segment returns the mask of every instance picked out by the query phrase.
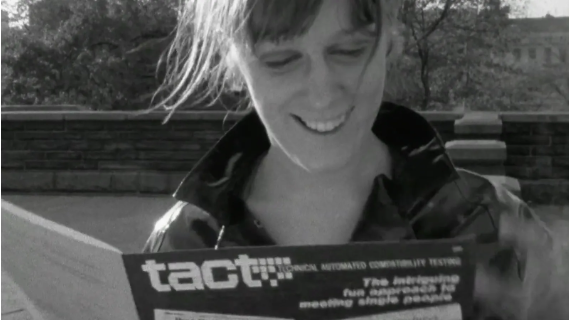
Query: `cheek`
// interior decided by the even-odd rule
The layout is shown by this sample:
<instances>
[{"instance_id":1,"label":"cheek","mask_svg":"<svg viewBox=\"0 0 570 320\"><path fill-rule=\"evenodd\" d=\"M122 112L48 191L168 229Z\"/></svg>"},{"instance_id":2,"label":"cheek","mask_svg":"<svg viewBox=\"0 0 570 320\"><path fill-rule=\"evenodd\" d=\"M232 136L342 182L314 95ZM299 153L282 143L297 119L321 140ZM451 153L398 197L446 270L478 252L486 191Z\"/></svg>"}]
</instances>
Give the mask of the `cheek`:
<instances>
[{"instance_id":1,"label":"cheek","mask_svg":"<svg viewBox=\"0 0 570 320\"><path fill-rule=\"evenodd\" d=\"M295 105L295 89L289 85L285 84L280 85L269 79L258 78L252 82L250 93L254 108L271 135L289 135L293 118L290 117L290 113L292 113Z\"/></svg>"},{"instance_id":2,"label":"cheek","mask_svg":"<svg viewBox=\"0 0 570 320\"><path fill-rule=\"evenodd\" d=\"M267 83L254 83L249 91L253 104L253 106L266 125L273 127L272 123L277 122L281 117L278 115L284 111L280 107L285 99L278 90L274 90L272 86L267 85Z\"/></svg>"},{"instance_id":3,"label":"cheek","mask_svg":"<svg viewBox=\"0 0 570 320\"><path fill-rule=\"evenodd\" d=\"M356 97L357 105L369 106L372 108L379 106L382 101L385 84L385 71L381 68L370 68L365 75L362 80L359 87L355 88Z\"/></svg>"},{"instance_id":4,"label":"cheek","mask_svg":"<svg viewBox=\"0 0 570 320\"><path fill-rule=\"evenodd\" d=\"M382 45L380 45L373 59L367 64L364 67L365 72L361 76L360 72L355 78L353 90L352 90L356 97L357 105L379 105L382 101L385 84L386 72L386 61Z\"/></svg>"},{"instance_id":5,"label":"cheek","mask_svg":"<svg viewBox=\"0 0 570 320\"><path fill-rule=\"evenodd\" d=\"M277 80L261 70L259 70L254 66L249 66L243 70L242 70L247 87L251 98L258 113L266 113L276 111L281 104L287 99L287 83L279 82Z\"/></svg>"}]
</instances>

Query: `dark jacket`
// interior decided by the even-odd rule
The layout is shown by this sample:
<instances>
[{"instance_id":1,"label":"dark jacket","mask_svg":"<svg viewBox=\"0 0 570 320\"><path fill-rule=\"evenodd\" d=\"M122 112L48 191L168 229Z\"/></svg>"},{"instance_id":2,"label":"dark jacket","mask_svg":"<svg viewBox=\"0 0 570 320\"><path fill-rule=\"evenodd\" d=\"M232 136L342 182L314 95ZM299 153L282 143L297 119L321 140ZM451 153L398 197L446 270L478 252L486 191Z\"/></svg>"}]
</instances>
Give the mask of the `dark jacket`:
<instances>
[{"instance_id":1,"label":"dark jacket","mask_svg":"<svg viewBox=\"0 0 570 320\"><path fill-rule=\"evenodd\" d=\"M523 253L514 249L509 242L500 240L500 215L507 214L530 220L538 220L529 208L522 201L502 187L493 184L485 177L469 171L456 168L446 152L442 141L432 126L419 114L407 108L385 102L381 107L372 130L379 139L388 145L392 152L394 166L391 180L382 175L376 177L359 225L353 235L352 241L371 241L454 238L474 235L480 244L488 244L488 250L483 250L477 255L477 259L503 276L519 280L523 278L524 260ZM199 162L183 181L173 196L180 201L160 219L145 246L143 252L158 252L189 249L268 245L275 243L248 211L241 196L244 187L259 159L269 147L269 141L264 126L256 114L252 112L239 121Z\"/></svg>"}]
</instances>

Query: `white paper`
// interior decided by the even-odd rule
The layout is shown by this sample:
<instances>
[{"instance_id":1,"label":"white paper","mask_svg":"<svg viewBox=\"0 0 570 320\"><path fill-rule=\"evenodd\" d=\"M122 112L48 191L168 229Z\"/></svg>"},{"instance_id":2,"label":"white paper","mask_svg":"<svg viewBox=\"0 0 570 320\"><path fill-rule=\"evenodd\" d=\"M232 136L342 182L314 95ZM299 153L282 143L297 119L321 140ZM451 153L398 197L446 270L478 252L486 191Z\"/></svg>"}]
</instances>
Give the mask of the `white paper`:
<instances>
[{"instance_id":1,"label":"white paper","mask_svg":"<svg viewBox=\"0 0 570 320\"><path fill-rule=\"evenodd\" d=\"M292 320L294 319L268 317L248 316L230 315L222 314L204 313L184 311L166 310L159 309L155 309L154 315L156 320Z\"/></svg>"},{"instance_id":2,"label":"white paper","mask_svg":"<svg viewBox=\"0 0 570 320\"><path fill-rule=\"evenodd\" d=\"M45 320L88 320L92 319L105 320L134 320L138 319L127 276L123 264L121 251L103 242L36 215L12 204L2 200L2 262L3 268L40 312Z\"/></svg>"},{"instance_id":3,"label":"white paper","mask_svg":"<svg viewBox=\"0 0 570 320\"><path fill-rule=\"evenodd\" d=\"M384 313L376 315L370 315L361 317L349 318L343 320L459 320L463 319L462 314L461 307L458 303L449 305L415 309L388 313Z\"/></svg>"}]
</instances>

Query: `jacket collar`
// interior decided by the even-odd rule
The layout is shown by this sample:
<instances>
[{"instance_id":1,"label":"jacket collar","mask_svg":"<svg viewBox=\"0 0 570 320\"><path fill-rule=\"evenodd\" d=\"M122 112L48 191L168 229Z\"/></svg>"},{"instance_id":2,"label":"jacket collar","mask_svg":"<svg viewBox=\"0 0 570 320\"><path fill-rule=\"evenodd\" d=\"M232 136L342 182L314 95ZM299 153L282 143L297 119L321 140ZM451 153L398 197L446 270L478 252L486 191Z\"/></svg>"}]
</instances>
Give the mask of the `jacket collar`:
<instances>
[{"instance_id":1,"label":"jacket collar","mask_svg":"<svg viewBox=\"0 0 570 320\"><path fill-rule=\"evenodd\" d=\"M395 205L404 218L410 218L446 183L456 177L457 173L438 134L425 118L411 109L385 101L381 106L372 130L378 138L390 147L395 161L391 180L383 179L380 190L376 190L380 196ZM198 162L181 183L174 196L178 200L189 203L204 210L223 225L235 223L241 218L239 208L244 205L240 198L242 189L260 156L270 147L268 135L261 121L255 112L251 112L235 124Z\"/></svg>"}]
</instances>

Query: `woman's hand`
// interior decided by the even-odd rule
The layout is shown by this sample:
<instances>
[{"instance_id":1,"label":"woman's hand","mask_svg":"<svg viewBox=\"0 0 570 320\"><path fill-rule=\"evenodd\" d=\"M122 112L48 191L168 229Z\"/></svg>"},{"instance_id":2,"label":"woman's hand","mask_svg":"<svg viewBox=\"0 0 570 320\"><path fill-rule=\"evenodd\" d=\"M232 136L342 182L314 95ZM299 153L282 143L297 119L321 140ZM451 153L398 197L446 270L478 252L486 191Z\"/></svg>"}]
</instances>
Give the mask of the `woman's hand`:
<instances>
[{"instance_id":1,"label":"woman's hand","mask_svg":"<svg viewBox=\"0 0 570 320\"><path fill-rule=\"evenodd\" d=\"M546 227L542 225L540 221L529 219L522 219L509 214L504 214L501 219L500 238L503 243L511 244L521 255L525 264L523 281L514 277L508 279L498 274L487 266L479 266L477 272L475 290L478 300L485 309L485 313L499 315L502 320L514 319L519 320L547 319L551 320L568 319L568 224L567 220L562 220L556 225Z\"/></svg>"}]
</instances>

